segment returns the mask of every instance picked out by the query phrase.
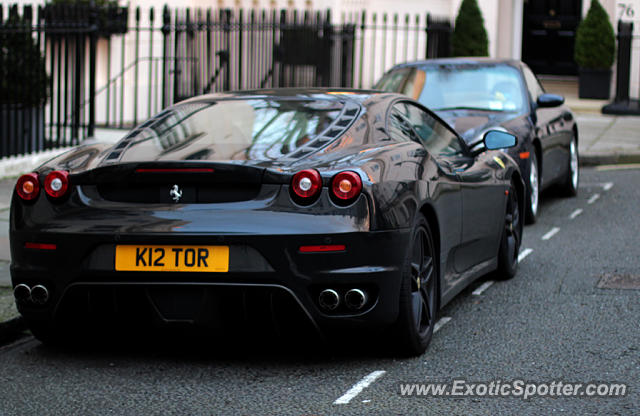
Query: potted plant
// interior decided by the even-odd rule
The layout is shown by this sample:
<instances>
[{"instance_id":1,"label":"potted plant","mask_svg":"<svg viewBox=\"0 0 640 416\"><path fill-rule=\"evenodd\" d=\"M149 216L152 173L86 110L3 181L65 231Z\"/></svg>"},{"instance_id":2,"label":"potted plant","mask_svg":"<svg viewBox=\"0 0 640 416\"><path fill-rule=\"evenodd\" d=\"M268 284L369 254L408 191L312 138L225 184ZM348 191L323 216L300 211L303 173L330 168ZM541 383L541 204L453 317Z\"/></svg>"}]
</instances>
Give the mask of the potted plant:
<instances>
[{"instance_id":1,"label":"potted plant","mask_svg":"<svg viewBox=\"0 0 640 416\"><path fill-rule=\"evenodd\" d=\"M607 13L598 0L592 0L586 18L580 22L577 29L574 53L574 57L579 69L579 98L608 99L610 94L611 70L615 57L615 35Z\"/></svg>"},{"instance_id":2,"label":"potted plant","mask_svg":"<svg viewBox=\"0 0 640 416\"><path fill-rule=\"evenodd\" d=\"M43 143L44 131L44 109L48 96L49 79L45 67L45 61L40 49L33 36L31 18L31 9L23 16L18 15L18 7L12 6L6 21L0 21L0 124L3 134L0 149L0 157L24 153L30 151L39 150Z\"/></svg>"},{"instance_id":3,"label":"potted plant","mask_svg":"<svg viewBox=\"0 0 640 416\"><path fill-rule=\"evenodd\" d=\"M452 50L453 56L488 56L488 40L487 33L484 27L484 20L480 9L476 0L463 0L460 6L458 14L455 21L455 25L452 37Z\"/></svg>"},{"instance_id":4,"label":"potted plant","mask_svg":"<svg viewBox=\"0 0 640 416\"><path fill-rule=\"evenodd\" d=\"M54 0L45 6L45 27L53 33L58 30L63 31L70 28L74 29L80 27L89 27L92 22L92 15L94 15L98 35L104 37L108 37L114 34L123 34L127 32L128 28L128 8L119 6L117 0Z\"/></svg>"}]
</instances>

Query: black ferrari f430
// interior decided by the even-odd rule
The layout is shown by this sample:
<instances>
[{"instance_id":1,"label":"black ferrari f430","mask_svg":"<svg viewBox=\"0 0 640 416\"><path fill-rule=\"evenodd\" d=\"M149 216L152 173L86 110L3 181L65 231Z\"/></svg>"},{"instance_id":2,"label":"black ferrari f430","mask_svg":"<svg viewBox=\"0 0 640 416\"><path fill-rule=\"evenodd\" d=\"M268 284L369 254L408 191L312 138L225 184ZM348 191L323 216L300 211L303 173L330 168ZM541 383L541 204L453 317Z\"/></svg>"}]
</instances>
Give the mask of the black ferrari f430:
<instances>
[{"instance_id":1,"label":"black ferrari f430","mask_svg":"<svg viewBox=\"0 0 640 416\"><path fill-rule=\"evenodd\" d=\"M148 327L186 325L215 333L229 326L247 329L300 317L300 322L323 333L346 328L384 329L394 332L393 342L407 354L421 354L431 339L438 310L473 280L490 272L498 278L511 278L516 272L523 225L524 184L516 163L501 150L515 145L515 136L496 129L485 133L483 150L470 151L459 135L427 108L401 94L348 90L294 89L250 91L196 97L166 109L133 130L117 143L84 145L59 156L18 179L11 204L10 235L12 260L11 273L18 308L36 337L45 342L58 341L65 328L98 329L115 321Z\"/></svg>"}]
</instances>

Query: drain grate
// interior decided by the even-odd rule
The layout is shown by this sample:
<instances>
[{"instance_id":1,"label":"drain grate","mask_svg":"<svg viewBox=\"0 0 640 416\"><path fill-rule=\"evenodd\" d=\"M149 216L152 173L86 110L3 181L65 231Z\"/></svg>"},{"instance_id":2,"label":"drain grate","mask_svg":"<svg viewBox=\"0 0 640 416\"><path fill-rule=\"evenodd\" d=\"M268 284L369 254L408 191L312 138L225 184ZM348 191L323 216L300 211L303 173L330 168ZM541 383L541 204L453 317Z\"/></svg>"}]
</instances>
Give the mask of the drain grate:
<instances>
[{"instance_id":1,"label":"drain grate","mask_svg":"<svg viewBox=\"0 0 640 416\"><path fill-rule=\"evenodd\" d=\"M620 274L622 275L606 274L602 275L597 283L597 287L603 289L640 289L640 275Z\"/></svg>"}]
</instances>

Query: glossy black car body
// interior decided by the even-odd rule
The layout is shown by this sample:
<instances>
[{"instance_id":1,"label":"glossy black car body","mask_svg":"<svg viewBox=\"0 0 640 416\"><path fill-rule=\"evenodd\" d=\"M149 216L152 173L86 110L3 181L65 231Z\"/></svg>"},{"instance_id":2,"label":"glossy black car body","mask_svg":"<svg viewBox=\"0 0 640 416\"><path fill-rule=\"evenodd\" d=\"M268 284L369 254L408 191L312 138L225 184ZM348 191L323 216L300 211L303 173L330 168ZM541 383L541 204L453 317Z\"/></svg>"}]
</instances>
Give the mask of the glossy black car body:
<instances>
[{"instance_id":1,"label":"glossy black car body","mask_svg":"<svg viewBox=\"0 0 640 416\"><path fill-rule=\"evenodd\" d=\"M198 97L169 108L135 129L115 145L101 144L81 146L44 164L32 176L43 188L30 201L13 192L10 223L11 271L18 307L37 337L45 341L54 339L60 328L70 325L100 326L119 319L142 325L194 325L211 329L253 328L296 315L323 333L342 328L395 328L406 335L407 328L398 323L408 307L400 301L402 291L419 306L421 275L433 290L420 339L406 340L410 354L425 350L437 310L477 277L496 270L505 277L514 276L521 233L524 184L514 160L498 150L472 154L453 130L421 105L397 93L315 90L245 91ZM149 267L159 258L148 251L163 246L163 256L176 247L227 246L229 262L216 272L129 270L118 265L118 247L138 247L136 267ZM305 201L292 188L297 173L311 170L319 173L322 185L317 195ZM332 183L341 171L361 180L362 190L349 201L336 198ZM68 189L63 196L51 196L52 188L51 172L68 172ZM428 131L435 142L422 143L415 130ZM417 124L401 112L423 117L427 124ZM21 177L16 189L32 191ZM338 305L331 305L332 295L327 289L338 294ZM409 277L415 268L419 280Z\"/></svg>"},{"instance_id":2,"label":"glossy black car body","mask_svg":"<svg viewBox=\"0 0 640 416\"><path fill-rule=\"evenodd\" d=\"M506 151L518 162L527 186L527 220L534 223L538 210L538 192L555 184L560 185L569 196L576 195L578 183L578 129L572 112L563 103L563 97L546 93L536 77L526 65L520 61L483 58L447 58L428 60L397 65L385 74L375 87L387 91L402 92L417 100L434 111L457 130L472 148L480 141L483 133L489 129L504 128L518 137L519 145Z\"/></svg>"}]
</instances>

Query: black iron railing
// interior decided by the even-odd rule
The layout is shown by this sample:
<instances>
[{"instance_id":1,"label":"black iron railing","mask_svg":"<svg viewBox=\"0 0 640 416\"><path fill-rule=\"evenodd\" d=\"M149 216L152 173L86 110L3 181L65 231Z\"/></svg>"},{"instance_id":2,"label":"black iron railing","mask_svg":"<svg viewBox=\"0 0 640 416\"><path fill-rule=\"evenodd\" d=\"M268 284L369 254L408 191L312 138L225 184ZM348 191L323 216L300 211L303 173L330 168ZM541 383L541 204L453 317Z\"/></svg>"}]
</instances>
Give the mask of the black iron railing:
<instances>
[{"instance_id":1,"label":"black iron railing","mask_svg":"<svg viewBox=\"0 0 640 416\"><path fill-rule=\"evenodd\" d=\"M15 4L7 8L0 5L0 157L15 155L74 145L93 134L95 108L92 99L95 88L94 76L96 59L95 53L98 30L96 9L87 6L65 7L40 6L36 8L27 5L20 10Z\"/></svg>"},{"instance_id":2,"label":"black iron railing","mask_svg":"<svg viewBox=\"0 0 640 416\"><path fill-rule=\"evenodd\" d=\"M29 73L30 82L8 81L20 74L9 53L0 54L1 85L0 104L0 157L77 144L94 133L96 127L127 128L135 125L169 105L198 94L243 89L320 86L369 88L390 66L403 61L448 56L450 25L446 19L433 19L426 13L411 15L360 12L334 16L329 11L196 9L135 9L61 5L19 8L0 6L0 51L6 51L9 44L15 50L30 50L38 71Z\"/></svg>"}]
</instances>

